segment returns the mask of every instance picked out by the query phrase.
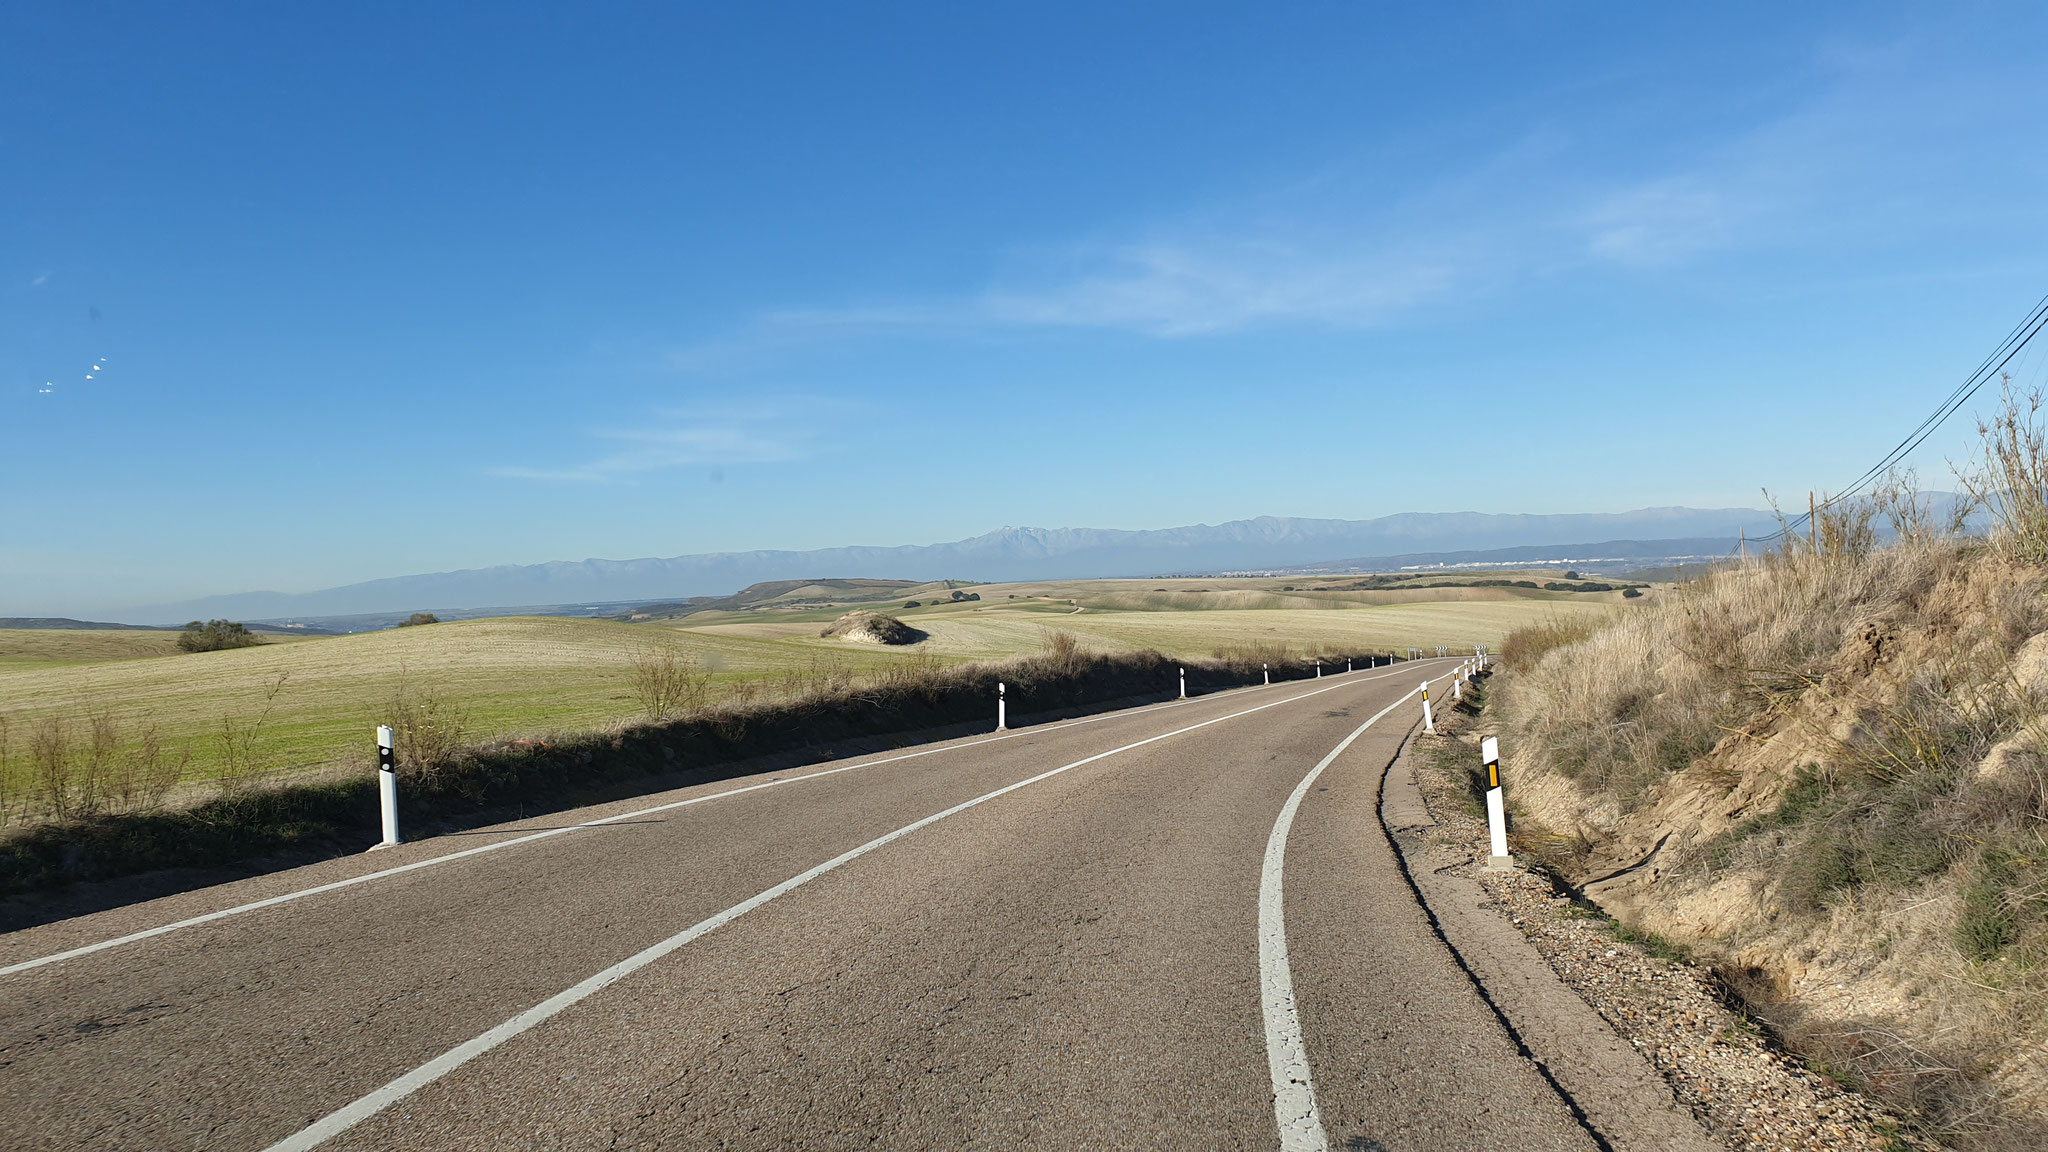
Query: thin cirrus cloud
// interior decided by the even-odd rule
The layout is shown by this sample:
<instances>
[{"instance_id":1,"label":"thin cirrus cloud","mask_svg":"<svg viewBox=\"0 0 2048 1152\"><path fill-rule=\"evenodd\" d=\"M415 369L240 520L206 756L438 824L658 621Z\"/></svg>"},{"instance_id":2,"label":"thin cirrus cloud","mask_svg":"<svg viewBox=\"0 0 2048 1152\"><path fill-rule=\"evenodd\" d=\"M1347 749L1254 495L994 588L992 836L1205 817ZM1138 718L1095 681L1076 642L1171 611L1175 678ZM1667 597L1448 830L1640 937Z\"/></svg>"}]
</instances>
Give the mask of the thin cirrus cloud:
<instances>
[{"instance_id":1,"label":"thin cirrus cloud","mask_svg":"<svg viewBox=\"0 0 2048 1152\"><path fill-rule=\"evenodd\" d=\"M1268 322L1307 322L1366 327L1392 322L1420 305L1454 292L1468 280L1466 262L1450 243L1336 253L1292 243L1205 240L1127 245L1088 258L1095 267L1063 283L1038 289L992 288L973 305L972 314L983 322L1008 326L1109 328L1166 338L1232 331Z\"/></svg>"},{"instance_id":2,"label":"thin cirrus cloud","mask_svg":"<svg viewBox=\"0 0 2048 1152\"><path fill-rule=\"evenodd\" d=\"M672 417L647 428L593 430L588 436L612 447L579 463L556 466L504 466L487 469L489 475L510 479L585 484L628 483L647 475L689 467L716 467L798 461L812 455L814 437L810 430L763 411L705 417Z\"/></svg>"}]
</instances>

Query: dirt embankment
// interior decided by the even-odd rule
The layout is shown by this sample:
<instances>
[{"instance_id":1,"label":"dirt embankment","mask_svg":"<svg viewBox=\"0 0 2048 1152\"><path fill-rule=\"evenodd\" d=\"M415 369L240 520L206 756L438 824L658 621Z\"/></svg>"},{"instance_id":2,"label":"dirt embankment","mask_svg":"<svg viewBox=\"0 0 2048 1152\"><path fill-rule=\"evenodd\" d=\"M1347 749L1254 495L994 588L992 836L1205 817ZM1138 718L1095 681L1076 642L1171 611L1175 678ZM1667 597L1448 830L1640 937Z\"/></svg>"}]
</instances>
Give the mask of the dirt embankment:
<instances>
[{"instance_id":1,"label":"dirt embankment","mask_svg":"<svg viewBox=\"0 0 2048 1152\"><path fill-rule=\"evenodd\" d=\"M2048 1147L2048 605L2042 573L1979 543L1923 539L1879 550L1823 549L1714 575L1665 600L1590 630L1562 627L1514 638L1489 721L1498 726L1522 843L1631 928L1665 938L1712 965L1753 1011L1818 1070L1880 1096L1908 1116L1917 1133L1966 1149Z\"/></svg>"},{"instance_id":2,"label":"dirt embankment","mask_svg":"<svg viewBox=\"0 0 2048 1152\"><path fill-rule=\"evenodd\" d=\"M822 638L838 638L852 642L897 646L915 644L927 638L927 633L915 628L892 616L868 610L857 610L845 614L820 632Z\"/></svg>"}]
</instances>

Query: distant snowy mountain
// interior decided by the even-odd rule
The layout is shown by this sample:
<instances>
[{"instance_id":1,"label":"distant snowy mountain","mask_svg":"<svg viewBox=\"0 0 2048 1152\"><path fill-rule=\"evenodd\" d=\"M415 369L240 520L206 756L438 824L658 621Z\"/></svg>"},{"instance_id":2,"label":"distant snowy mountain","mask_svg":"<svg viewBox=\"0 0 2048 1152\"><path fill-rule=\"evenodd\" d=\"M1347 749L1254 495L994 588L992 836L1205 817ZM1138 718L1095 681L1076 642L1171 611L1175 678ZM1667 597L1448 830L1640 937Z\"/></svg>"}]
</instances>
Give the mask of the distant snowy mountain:
<instances>
[{"instance_id":1,"label":"distant snowy mountain","mask_svg":"<svg viewBox=\"0 0 2048 1152\"><path fill-rule=\"evenodd\" d=\"M1673 507L1607 514L1507 515L1472 513L1409 513L1359 521L1273 517L1152 530L1008 527L966 540L927 545L717 553L631 560L588 559L394 577L306 593L251 592L102 613L116 620L161 624L203 618L272 619L399 611L669 599L726 594L756 582L819 577L1001 581L1267 570L1333 562L1349 557L1390 556L1602 541L1734 538L1740 528L1756 536L1776 527L1770 513L1753 509L1694 509Z\"/></svg>"}]
</instances>

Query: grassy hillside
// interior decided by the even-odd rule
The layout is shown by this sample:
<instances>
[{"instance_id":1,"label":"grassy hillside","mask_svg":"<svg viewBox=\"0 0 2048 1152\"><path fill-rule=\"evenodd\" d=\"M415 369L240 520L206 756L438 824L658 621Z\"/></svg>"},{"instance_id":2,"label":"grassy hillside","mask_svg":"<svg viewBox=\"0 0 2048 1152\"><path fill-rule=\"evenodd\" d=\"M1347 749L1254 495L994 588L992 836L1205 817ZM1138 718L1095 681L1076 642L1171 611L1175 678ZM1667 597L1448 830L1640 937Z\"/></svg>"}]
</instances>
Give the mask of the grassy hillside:
<instances>
[{"instance_id":1,"label":"grassy hillside","mask_svg":"<svg viewBox=\"0 0 2048 1152\"><path fill-rule=\"evenodd\" d=\"M635 668L660 653L693 678L705 699L788 695L904 669L1026 655L1046 649L1050 628L1070 632L1082 651L1111 653L1153 650L1187 659L1256 649L1273 660L1325 650L1388 651L1413 646L1495 644L1517 624L1606 613L1612 597L1453 589L1430 593L1287 593L1208 582L1064 582L1052 585L791 585L739 608L638 622L574 618L499 618L330 637L291 638L241 650L178 654L173 632L0 631L0 819L33 817L47 750L65 742L73 760L98 755L120 778L192 784L367 766L373 726L402 714L430 717L451 740L475 741L594 730L635 718L644 711ZM912 646L886 647L819 636L849 601L884 607L930 637ZM1358 597L1435 595L1422 603L1391 603ZM983 599L953 602L954 591Z\"/></svg>"},{"instance_id":2,"label":"grassy hillside","mask_svg":"<svg viewBox=\"0 0 2048 1152\"><path fill-rule=\"evenodd\" d=\"M0 670L71 665L177 654L177 633L165 631L61 629L0 629Z\"/></svg>"},{"instance_id":3,"label":"grassy hillside","mask_svg":"<svg viewBox=\"0 0 2048 1152\"><path fill-rule=\"evenodd\" d=\"M1869 510L1826 522L1821 546L1720 572L1599 627L1558 623L1513 634L1503 654L1508 673L1494 695L1511 801L1540 828L1522 825L1523 847L1537 852L1623 921L1695 951L1818 1068L1891 1100L1927 1135L1964 1148L2011 1149L2048 1147L2048 595L2048 568L2004 545L1916 534L1895 547L1870 549Z\"/></svg>"}]
</instances>

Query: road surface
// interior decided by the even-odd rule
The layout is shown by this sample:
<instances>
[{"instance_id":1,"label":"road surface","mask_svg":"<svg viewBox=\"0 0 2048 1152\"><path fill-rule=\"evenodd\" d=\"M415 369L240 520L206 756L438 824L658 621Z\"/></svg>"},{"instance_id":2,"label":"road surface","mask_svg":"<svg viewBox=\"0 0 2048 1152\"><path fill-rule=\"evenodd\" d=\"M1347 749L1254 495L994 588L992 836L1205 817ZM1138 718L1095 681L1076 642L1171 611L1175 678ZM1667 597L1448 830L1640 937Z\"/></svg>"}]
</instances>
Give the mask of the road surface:
<instances>
[{"instance_id":1,"label":"road surface","mask_svg":"<svg viewBox=\"0 0 2048 1152\"><path fill-rule=\"evenodd\" d=\"M1419 680L1432 675L1439 695L1456 661L1446 659L1275 685L697 787L311 866L0 936L0 1147L117 1149L883 1148L1594 1149L1598 1142L1499 1024L1416 905L1376 815L1381 774L1420 717Z\"/></svg>"}]
</instances>

